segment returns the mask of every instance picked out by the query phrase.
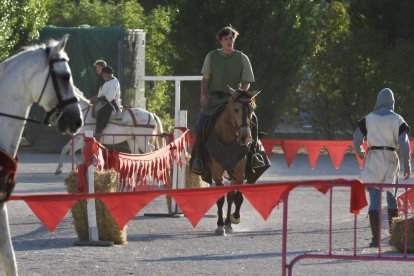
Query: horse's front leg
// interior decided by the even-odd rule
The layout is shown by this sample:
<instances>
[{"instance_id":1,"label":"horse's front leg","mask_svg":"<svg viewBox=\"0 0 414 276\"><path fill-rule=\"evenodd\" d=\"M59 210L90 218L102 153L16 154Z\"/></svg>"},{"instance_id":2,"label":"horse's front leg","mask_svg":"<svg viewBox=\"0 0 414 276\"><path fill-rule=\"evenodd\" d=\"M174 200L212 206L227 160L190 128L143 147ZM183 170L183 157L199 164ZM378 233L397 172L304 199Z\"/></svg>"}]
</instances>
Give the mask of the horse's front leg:
<instances>
[{"instance_id":1,"label":"horse's front leg","mask_svg":"<svg viewBox=\"0 0 414 276\"><path fill-rule=\"evenodd\" d=\"M243 202L244 199L242 193L238 191L235 194L234 200L235 206L235 211L231 216L231 222L234 224L239 224L240 222L240 212L241 206Z\"/></svg>"},{"instance_id":2,"label":"horse's front leg","mask_svg":"<svg viewBox=\"0 0 414 276\"><path fill-rule=\"evenodd\" d=\"M217 223L217 228L215 231L216 235L224 235L225 233L223 226L224 226L223 211L223 206L225 201L225 197L223 195L217 202L217 212L218 216Z\"/></svg>"},{"instance_id":3,"label":"horse's front leg","mask_svg":"<svg viewBox=\"0 0 414 276\"><path fill-rule=\"evenodd\" d=\"M72 147L72 140L71 140L62 148L59 162L55 172L55 175L60 175L62 172L63 163L65 154L68 154L70 151Z\"/></svg>"},{"instance_id":4,"label":"horse's front leg","mask_svg":"<svg viewBox=\"0 0 414 276\"><path fill-rule=\"evenodd\" d=\"M0 206L0 233L1 231L0 238L0 264L4 271L6 276L12 276L17 275L17 264L13 247L11 239L10 231L8 221L7 207L3 202Z\"/></svg>"},{"instance_id":5,"label":"horse's front leg","mask_svg":"<svg viewBox=\"0 0 414 276\"><path fill-rule=\"evenodd\" d=\"M227 213L225 223L225 232L228 234L234 233L233 232L231 225L231 213L232 205L234 201L235 191L230 191L232 192L227 193Z\"/></svg>"},{"instance_id":6,"label":"horse's front leg","mask_svg":"<svg viewBox=\"0 0 414 276\"><path fill-rule=\"evenodd\" d=\"M239 224L241 220L240 217L240 210L244 199L242 193L238 191L236 191L234 195L235 211L234 213L229 216L231 223L235 224ZM245 160L242 160L238 165L238 166L235 171L236 173L234 174L236 177L232 179L232 184L235 185L242 185L244 181L245 175L244 169L245 167Z\"/></svg>"}]
</instances>

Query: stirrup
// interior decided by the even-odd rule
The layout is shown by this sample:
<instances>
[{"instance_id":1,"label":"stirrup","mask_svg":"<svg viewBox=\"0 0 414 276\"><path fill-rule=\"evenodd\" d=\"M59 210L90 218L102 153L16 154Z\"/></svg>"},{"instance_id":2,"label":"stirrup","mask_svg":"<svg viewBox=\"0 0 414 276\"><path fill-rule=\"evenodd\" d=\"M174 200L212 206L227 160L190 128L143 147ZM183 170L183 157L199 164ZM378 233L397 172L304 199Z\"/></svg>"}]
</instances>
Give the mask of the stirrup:
<instances>
[{"instance_id":1,"label":"stirrup","mask_svg":"<svg viewBox=\"0 0 414 276\"><path fill-rule=\"evenodd\" d=\"M262 156L260 154L256 153L254 155L253 153L251 160L252 158L251 162L253 170L254 169L262 167L266 165L264 161Z\"/></svg>"},{"instance_id":2,"label":"stirrup","mask_svg":"<svg viewBox=\"0 0 414 276\"><path fill-rule=\"evenodd\" d=\"M203 174L204 170L203 162L201 158L197 157L195 157L191 165L191 171L196 174L201 175Z\"/></svg>"}]
</instances>

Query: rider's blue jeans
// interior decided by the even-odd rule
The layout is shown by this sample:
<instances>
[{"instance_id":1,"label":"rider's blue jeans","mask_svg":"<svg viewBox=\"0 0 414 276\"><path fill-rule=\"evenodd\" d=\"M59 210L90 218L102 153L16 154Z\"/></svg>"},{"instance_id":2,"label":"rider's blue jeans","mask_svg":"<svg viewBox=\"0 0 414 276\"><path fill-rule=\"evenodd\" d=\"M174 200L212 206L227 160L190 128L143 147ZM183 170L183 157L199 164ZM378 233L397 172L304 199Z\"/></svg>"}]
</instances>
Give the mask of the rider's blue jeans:
<instances>
[{"instance_id":1,"label":"rider's blue jeans","mask_svg":"<svg viewBox=\"0 0 414 276\"><path fill-rule=\"evenodd\" d=\"M372 188L368 188L369 195L370 199L369 211L378 211L380 207L380 198L381 194L380 189ZM395 197L392 193L387 191L386 193L386 197L388 206L388 209L397 209L397 202Z\"/></svg>"}]
</instances>

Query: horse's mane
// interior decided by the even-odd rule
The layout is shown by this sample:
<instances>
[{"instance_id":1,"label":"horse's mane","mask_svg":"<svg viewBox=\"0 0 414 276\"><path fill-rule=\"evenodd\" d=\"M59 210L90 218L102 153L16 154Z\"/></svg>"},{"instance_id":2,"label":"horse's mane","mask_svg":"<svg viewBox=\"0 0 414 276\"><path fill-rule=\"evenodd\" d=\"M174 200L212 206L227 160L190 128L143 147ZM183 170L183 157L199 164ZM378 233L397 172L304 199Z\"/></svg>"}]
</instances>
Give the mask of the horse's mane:
<instances>
[{"instance_id":1,"label":"horse's mane","mask_svg":"<svg viewBox=\"0 0 414 276\"><path fill-rule=\"evenodd\" d=\"M31 45L21 47L18 51L18 52L8 58L2 62L0 64L0 71L7 67L8 64L13 61L21 57L26 54L26 53L35 51L39 49L45 49L48 47L52 47L57 45L59 41L55 40L50 40L46 43L42 42L36 43L38 42L33 42L33 44ZM65 51L60 51L60 55L64 58L68 60L69 59Z\"/></svg>"},{"instance_id":2,"label":"horse's mane","mask_svg":"<svg viewBox=\"0 0 414 276\"><path fill-rule=\"evenodd\" d=\"M74 84L74 92L75 94L79 99L80 100L89 104L90 104L90 100L89 99L85 97L84 93L76 86Z\"/></svg>"}]
</instances>

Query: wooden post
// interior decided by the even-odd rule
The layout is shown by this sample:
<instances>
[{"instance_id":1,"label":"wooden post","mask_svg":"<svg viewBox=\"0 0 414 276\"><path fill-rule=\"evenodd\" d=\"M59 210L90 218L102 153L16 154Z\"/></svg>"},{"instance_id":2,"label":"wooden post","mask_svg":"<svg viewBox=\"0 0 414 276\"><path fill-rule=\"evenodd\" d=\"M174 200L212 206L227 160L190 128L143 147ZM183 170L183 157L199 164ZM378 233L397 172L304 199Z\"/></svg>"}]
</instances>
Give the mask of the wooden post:
<instances>
[{"instance_id":1,"label":"wooden post","mask_svg":"<svg viewBox=\"0 0 414 276\"><path fill-rule=\"evenodd\" d=\"M96 213L95 200L96 199L92 198L91 199L87 199L87 213L89 232L89 240L92 241L98 241L99 239L98 231L97 226ZM95 192L94 187L94 166L92 163L87 169L87 177L88 189L88 193L93 193ZM93 131L85 131L85 137L93 138Z\"/></svg>"}]
</instances>

